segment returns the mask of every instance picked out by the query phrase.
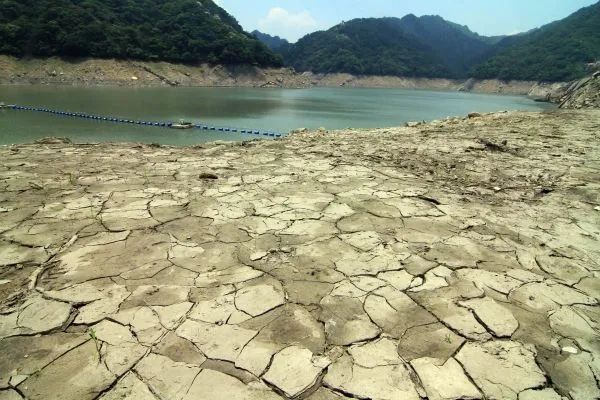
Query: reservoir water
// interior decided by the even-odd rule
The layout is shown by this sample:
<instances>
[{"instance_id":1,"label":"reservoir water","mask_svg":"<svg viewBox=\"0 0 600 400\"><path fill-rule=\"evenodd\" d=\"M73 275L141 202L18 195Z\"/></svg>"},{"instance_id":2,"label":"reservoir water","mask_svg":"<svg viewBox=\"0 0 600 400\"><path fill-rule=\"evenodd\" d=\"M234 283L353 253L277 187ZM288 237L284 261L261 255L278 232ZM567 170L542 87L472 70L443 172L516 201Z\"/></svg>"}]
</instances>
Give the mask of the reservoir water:
<instances>
[{"instance_id":1,"label":"reservoir water","mask_svg":"<svg viewBox=\"0 0 600 400\"><path fill-rule=\"evenodd\" d=\"M525 110L538 111L554 108L549 104L535 102L524 97L439 91L396 89L329 88L291 89L227 88L146 88L43 86L0 86L0 101L9 104L43 107L60 110L147 121L177 121L181 119L209 125L252 129L285 133L300 127L335 129L348 128L367 128L400 126L409 121L441 119L450 116L463 116L472 111L485 112L508 110ZM155 143L177 145L188 145L217 140L243 140L251 137L233 133L193 129L180 131L171 129L114 123L58 116L42 113L1 109L0 114L0 144L26 143L47 136L67 137L77 143L106 141Z\"/></svg>"}]
</instances>

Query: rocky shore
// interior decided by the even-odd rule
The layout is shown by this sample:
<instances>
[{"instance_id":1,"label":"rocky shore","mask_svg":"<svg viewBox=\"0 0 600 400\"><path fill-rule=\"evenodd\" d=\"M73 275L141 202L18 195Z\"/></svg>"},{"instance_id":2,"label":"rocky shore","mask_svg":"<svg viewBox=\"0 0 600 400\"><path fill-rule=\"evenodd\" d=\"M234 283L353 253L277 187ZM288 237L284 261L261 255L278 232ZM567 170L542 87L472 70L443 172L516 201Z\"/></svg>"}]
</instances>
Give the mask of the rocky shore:
<instances>
[{"instance_id":1,"label":"rocky shore","mask_svg":"<svg viewBox=\"0 0 600 400\"><path fill-rule=\"evenodd\" d=\"M220 143L184 148L123 144L72 144L57 140L0 148L0 399L20 400L214 399L390 399L441 399L586 400L600 398L600 262L600 110L559 110L545 113L503 113L479 115L402 128L297 133L280 140Z\"/></svg>"},{"instance_id":2,"label":"rocky shore","mask_svg":"<svg viewBox=\"0 0 600 400\"><path fill-rule=\"evenodd\" d=\"M428 78L407 78L384 76L356 76L348 74L327 74L297 73L288 68L274 69L265 69L249 66L222 66L200 65L195 66L175 64L163 62L144 62L109 60L89 60L67 61L55 58L45 59L18 59L6 56L0 56L0 84L39 84L96 86L107 85L130 86L199 86L280 87L288 88L327 87L361 87L448 90L519 95L528 95L533 89L535 98L542 99L548 96L548 87L531 81L467 80L459 80Z\"/></svg>"}]
</instances>

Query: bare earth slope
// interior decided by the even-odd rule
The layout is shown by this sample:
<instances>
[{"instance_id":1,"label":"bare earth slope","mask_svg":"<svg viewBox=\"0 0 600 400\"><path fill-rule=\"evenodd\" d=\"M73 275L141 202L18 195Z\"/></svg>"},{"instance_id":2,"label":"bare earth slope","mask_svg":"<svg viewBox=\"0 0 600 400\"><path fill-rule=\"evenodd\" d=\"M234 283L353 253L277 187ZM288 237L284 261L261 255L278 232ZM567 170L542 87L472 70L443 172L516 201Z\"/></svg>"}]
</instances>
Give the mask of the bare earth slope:
<instances>
[{"instance_id":1,"label":"bare earth slope","mask_svg":"<svg viewBox=\"0 0 600 400\"><path fill-rule=\"evenodd\" d=\"M62 143L9 146L0 149L0 399L138 399L252 399L307 398L313 400L358 399L561 399L589 400L600 397L600 306L600 111L558 111L545 114L509 113L434 123L411 128L297 134L282 140L174 148L117 144L75 145Z\"/></svg>"},{"instance_id":2,"label":"bare earth slope","mask_svg":"<svg viewBox=\"0 0 600 400\"><path fill-rule=\"evenodd\" d=\"M560 105L561 108L570 109L575 109L600 108L600 71L590 76L575 83L568 89Z\"/></svg>"},{"instance_id":3,"label":"bare earth slope","mask_svg":"<svg viewBox=\"0 0 600 400\"><path fill-rule=\"evenodd\" d=\"M409 88L449 90L462 90L476 92L527 95L537 83L519 81L503 82L496 80L472 80L466 81L437 78L408 78L385 76L357 76L339 73L329 74L297 73L288 68L277 68L265 69L252 66L215 66L204 64L194 66L161 62L147 62L116 60L88 59L76 61L66 61L58 58L38 59L21 59L0 55L0 84L40 84L94 86L110 85L127 86L193 86L270 87L301 88L316 86L333 87L343 86L356 87ZM541 90L546 96L547 89Z\"/></svg>"}]
</instances>

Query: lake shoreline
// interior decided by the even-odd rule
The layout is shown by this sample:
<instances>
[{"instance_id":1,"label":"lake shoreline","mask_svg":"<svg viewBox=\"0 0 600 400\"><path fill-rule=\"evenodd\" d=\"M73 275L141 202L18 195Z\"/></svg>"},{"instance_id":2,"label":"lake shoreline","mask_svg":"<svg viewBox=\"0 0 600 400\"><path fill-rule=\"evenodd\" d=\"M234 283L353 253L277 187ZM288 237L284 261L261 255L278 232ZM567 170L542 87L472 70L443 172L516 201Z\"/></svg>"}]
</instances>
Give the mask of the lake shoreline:
<instances>
[{"instance_id":1,"label":"lake shoreline","mask_svg":"<svg viewBox=\"0 0 600 400\"><path fill-rule=\"evenodd\" d=\"M341 73L330 74L298 73L289 68L278 68L264 69L245 65L229 66L201 64L196 66L161 62L150 62L90 59L70 61L57 58L39 59L19 59L7 56L0 56L0 85L48 85L81 86L158 87L170 86L191 87L231 87L286 88L335 87L417 89L459 91L479 93L517 95L526 96L542 101L551 101L560 97L566 84L562 83L540 83L533 81L513 81L462 79L397 77L391 76L357 76Z\"/></svg>"},{"instance_id":2,"label":"lake shoreline","mask_svg":"<svg viewBox=\"0 0 600 400\"><path fill-rule=\"evenodd\" d=\"M217 140L246 140L250 131L254 137L269 133L285 133L298 128L334 130L348 128L378 128L401 126L410 121L424 121L441 120L454 116L464 116L475 111L484 113L508 110L537 111L555 108L552 104L535 102L524 97L518 96L426 90L402 89L331 88L293 89L230 88L112 87L88 87L33 85L27 86L4 86L1 101L21 107L2 111L7 116L0 119L0 129L5 133L0 139L0 143L28 142L48 136L69 137L75 141L130 141L167 144L192 144ZM170 123L175 123L183 119L196 125L196 129L177 131L160 127Z\"/></svg>"}]
</instances>

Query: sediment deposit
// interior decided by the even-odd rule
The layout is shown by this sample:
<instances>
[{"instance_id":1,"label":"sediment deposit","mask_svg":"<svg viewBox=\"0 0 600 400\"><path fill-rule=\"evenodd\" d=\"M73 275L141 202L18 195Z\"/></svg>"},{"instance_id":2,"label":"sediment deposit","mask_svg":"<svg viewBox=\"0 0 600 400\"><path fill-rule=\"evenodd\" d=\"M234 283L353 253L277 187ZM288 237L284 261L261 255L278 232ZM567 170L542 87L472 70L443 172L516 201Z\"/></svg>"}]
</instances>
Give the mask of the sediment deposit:
<instances>
[{"instance_id":1,"label":"sediment deposit","mask_svg":"<svg viewBox=\"0 0 600 400\"><path fill-rule=\"evenodd\" d=\"M249 65L229 66L203 64L199 65L187 65L162 62L150 62L119 60L85 59L67 61L59 58L37 59L20 59L0 55L0 84L37 84L93 86L166 86L219 87L272 87L293 88L322 87L355 87L451 90L518 95L528 95L532 89L536 89L535 98L548 96L548 89L536 86L536 82L524 81L474 80L457 80L438 78L421 78L382 76L357 76L341 73L328 74L298 73L289 68L279 68L265 69ZM543 92L542 96L537 92Z\"/></svg>"},{"instance_id":2,"label":"sediment deposit","mask_svg":"<svg viewBox=\"0 0 600 400\"><path fill-rule=\"evenodd\" d=\"M37 400L136 399L314 399L560 399L587 400L600 397L600 306L600 110L476 115L404 128L297 133L280 140L214 144L185 148L119 144L71 144L56 140L0 148L0 398Z\"/></svg>"}]
</instances>

